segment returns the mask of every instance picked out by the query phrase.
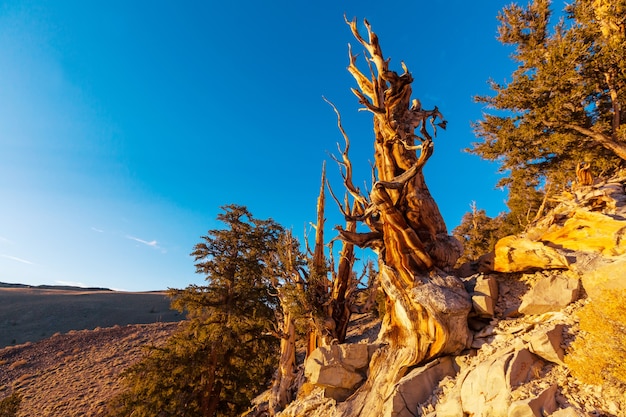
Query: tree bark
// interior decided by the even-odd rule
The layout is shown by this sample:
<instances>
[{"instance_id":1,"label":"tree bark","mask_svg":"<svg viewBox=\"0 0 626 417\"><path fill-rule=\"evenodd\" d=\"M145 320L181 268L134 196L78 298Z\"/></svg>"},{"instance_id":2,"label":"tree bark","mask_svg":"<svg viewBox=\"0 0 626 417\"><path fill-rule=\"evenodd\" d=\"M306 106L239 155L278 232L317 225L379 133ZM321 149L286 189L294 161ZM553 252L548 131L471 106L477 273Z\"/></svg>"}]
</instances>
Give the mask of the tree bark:
<instances>
[{"instance_id":1,"label":"tree bark","mask_svg":"<svg viewBox=\"0 0 626 417\"><path fill-rule=\"evenodd\" d=\"M283 321L283 333L281 336L279 363L270 393L269 404L269 412L271 416L275 415L294 399L293 393L297 374L296 358L295 354L296 350L296 339L295 324L293 319L291 313L287 312L284 316Z\"/></svg>"},{"instance_id":2,"label":"tree bark","mask_svg":"<svg viewBox=\"0 0 626 417\"><path fill-rule=\"evenodd\" d=\"M324 237L323 233L324 225L326 175L324 166L322 170L322 180L317 202L317 217L315 243L312 260L311 273L314 277L309 283L315 293L314 302L310 309L315 312L307 339L306 357L319 346L327 346L333 343L343 343L345 339L348 325L352 313L353 293L357 283L353 276L353 265L355 260L353 243L344 241L337 270L336 271L331 249L331 262L328 266L324 254ZM348 231L356 232L356 221L349 220L346 227ZM349 212L351 208L344 209Z\"/></svg>"},{"instance_id":3,"label":"tree bark","mask_svg":"<svg viewBox=\"0 0 626 417\"><path fill-rule=\"evenodd\" d=\"M373 186L369 196L361 194L352 183L351 166L348 155L349 140L343 131L347 146L339 163L345 168L344 185L355 201L355 209L346 215L347 220L360 220L370 228L370 232L362 233L338 228L342 239L352 244L373 248L379 255L379 280L386 297L387 308L378 341L382 345L372 359L367 380L355 395L339 406L340 414L345 416L370 415L391 415L388 400L394 384L412 367L442 355L458 353L471 341L466 319L471 306L468 295L459 279L446 273L461 255L462 247L448 232L437 205L427 188L422 169L434 151L433 140L437 126L446 128L439 109L424 110L418 100L411 100L413 78L403 64L404 73L398 74L388 68L389 60L384 59L377 37L368 22L364 21L369 38L365 40L358 31L356 19L348 23L355 37L365 49L371 74L368 78L356 67L356 57L351 50L349 70L360 88L353 91L365 108L373 113L375 140L375 166L378 179Z\"/></svg>"}]
</instances>

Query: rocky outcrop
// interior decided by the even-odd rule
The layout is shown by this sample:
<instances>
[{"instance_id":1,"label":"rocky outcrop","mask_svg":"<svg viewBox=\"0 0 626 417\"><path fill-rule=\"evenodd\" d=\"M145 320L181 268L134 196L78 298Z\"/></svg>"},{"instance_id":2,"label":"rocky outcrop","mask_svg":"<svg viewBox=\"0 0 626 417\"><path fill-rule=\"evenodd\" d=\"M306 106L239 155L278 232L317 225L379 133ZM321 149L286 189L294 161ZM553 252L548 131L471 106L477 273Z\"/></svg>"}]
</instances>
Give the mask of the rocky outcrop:
<instances>
[{"instance_id":1,"label":"rocky outcrop","mask_svg":"<svg viewBox=\"0 0 626 417\"><path fill-rule=\"evenodd\" d=\"M569 263L565 256L554 248L547 246L541 242L518 236L509 236L498 241L495 247L495 255L493 265L493 270L497 272L519 272L550 269L568 269Z\"/></svg>"},{"instance_id":2,"label":"rocky outcrop","mask_svg":"<svg viewBox=\"0 0 626 417\"><path fill-rule=\"evenodd\" d=\"M550 269L568 269L577 271L581 269L577 263L585 264L584 259L597 257L612 258L626 254L626 194L623 189L626 178L617 177L590 187L584 187L572 193L565 193L560 196L561 203L522 235L506 237L497 242L493 256L493 264L489 265L493 271L506 272L525 272Z\"/></svg>"},{"instance_id":3,"label":"rocky outcrop","mask_svg":"<svg viewBox=\"0 0 626 417\"><path fill-rule=\"evenodd\" d=\"M583 208L576 208L562 225L555 224L550 227L547 232L540 236L539 240L554 247L573 251L596 252L606 256L618 256L626 253L626 224L624 219L614 217L608 214L590 211Z\"/></svg>"},{"instance_id":4,"label":"rocky outcrop","mask_svg":"<svg viewBox=\"0 0 626 417\"><path fill-rule=\"evenodd\" d=\"M626 178L582 188L561 196L561 203L521 236L509 236L497 243L495 252L482 258L479 273L460 274L471 301L471 310L467 317L473 340L470 347L407 370L405 375L390 387L387 398L372 398L385 404L384 415L394 416L459 417L470 415L475 417L500 416L531 417L549 416L564 417L602 415L613 417L626 417L626 399L621 388L587 386L574 378L566 365L568 349L578 330L576 311L606 290L626 289L626 194L621 183L626 183ZM368 416L367 406L350 415L345 407L356 395L343 402L367 378L369 370L363 363L348 365L348 347L332 346L326 351L317 352L307 364L308 383L304 385L298 400L289 406L280 416ZM367 360L371 358L372 346L357 347L368 351ZM366 381L359 389L359 393L368 386ZM438 298L430 296L432 303Z\"/></svg>"},{"instance_id":5,"label":"rocky outcrop","mask_svg":"<svg viewBox=\"0 0 626 417\"><path fill-rule=\"evenodd\" d=\"M476 417L507 417L512 397L512 389L528 381L532 377L532 372L542 366L538 358L527 349L520 350L493 355L489 360L483 362L473 369L469 370L464 377L460 377L460 401L463 412Z\"/></svg>"},{"instance_id":6,"label":"rocky outcrop","mask_svg":"<svg viewBox=\"0 0 626 417\"><path fill-rule=\"evenodd\" d=\"M537 315L552 311L558 311L565 307L578 298L580 285L580 281L578 277L567 273L556 275L546 276L537 281L531 289L523 296L521 304L518 310L520 313L528 315Z\"/></svg>"},{"instance_id":7,"label":"rocky outcrop","mask_svg":"<svg viewBox=\"0 0 626 417\"><path fill-rule=\"evenodd\" d=\"M587 293L590 298L600 297L603 290L621 290L626 289L626 257L618 257L620 258L604 260L595 264L594 267L582 276L582 283Z\"/></svg>"}]
</instances>

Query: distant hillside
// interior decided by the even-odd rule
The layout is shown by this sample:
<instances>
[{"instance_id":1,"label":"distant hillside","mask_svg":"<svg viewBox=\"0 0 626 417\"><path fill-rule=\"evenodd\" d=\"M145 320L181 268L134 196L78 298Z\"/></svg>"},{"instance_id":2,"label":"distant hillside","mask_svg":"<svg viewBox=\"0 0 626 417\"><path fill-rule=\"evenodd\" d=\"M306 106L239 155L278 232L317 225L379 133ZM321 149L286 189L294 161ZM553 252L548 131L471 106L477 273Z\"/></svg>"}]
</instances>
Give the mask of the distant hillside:
<instances>
[{"instance_id":1,"label":"distant hillside","mask_svg":"<svg viewBox=\"0 0 626 417\"><path fill-rule=\"evenodd\" d=\"M117 325L160 323L181 321L185 317L180 313L170 309L170 301L165 292L149 292L139 293L114 291L106 289L48 286L39 286L35 287L17 284L0 284L0 348L11 345L33 342L49 337L57 333L65 333L69 331L110 327Z\"/></svg>"},{"instance_id":2,"label":"distant hillside","mask_svg":"<svg viewBox=\"0 0 626 417\"><path fill-rule=\"evenodd\" d=\"M45 285L33 286L24 284L12 283L8 283L0 282L0 288L26 288L49 289L61 290L72 291L112 291L111 289L98 287L82 287L63 285Z\"/></svg>"}]
</instances>

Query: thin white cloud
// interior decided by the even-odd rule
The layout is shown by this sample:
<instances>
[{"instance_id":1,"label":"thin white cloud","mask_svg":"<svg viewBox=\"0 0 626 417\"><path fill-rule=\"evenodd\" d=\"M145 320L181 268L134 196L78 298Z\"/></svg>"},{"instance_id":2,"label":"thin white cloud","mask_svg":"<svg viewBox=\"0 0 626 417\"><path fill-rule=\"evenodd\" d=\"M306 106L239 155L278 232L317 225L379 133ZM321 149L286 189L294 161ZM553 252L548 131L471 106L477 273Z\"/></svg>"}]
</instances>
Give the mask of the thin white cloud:
<instances>
[{"instance_id":1,"label":"thin white cloud","mask_svg":"<svg viewBox=\"0 0 626 417\"><path fill-rule=\"evenodd\" d=\"M143 244L151 247L159 249L158 243L156 240L148 241L132 236L128 235L127 234L126 238Z\"/></svg>"},{"instance_id":2,"label":"thin white cloud","mask_svg":"<svg viewBox=\"0 0 626 417\"><path fill-rule=\"evenodd\" d=\"M33 265L34 263L30 261L17 257L9 255L4 254L0 254L0 257L22 263L30 265Z\"/></svg>"},{"instance_id":3,"label":"thin white cloud","mask_svg":"<svg viewBox=\"0 0 626 417\"><path fill-rule=\"evenodd\" d=\"M2 236L0 236L0 243L12 244L13 242L10 240Z\"/></svg>"},{"instance_id":4,"label":"thin white cloud","mask_svg":"<svg viewBox=\"0 0 626 417\"><path fill-rule=\"evenodd\" d=\"M91 229L92 230L99 233L104 233L104 230L97 228L92 226Z\"/></svg>"}]
</instances>

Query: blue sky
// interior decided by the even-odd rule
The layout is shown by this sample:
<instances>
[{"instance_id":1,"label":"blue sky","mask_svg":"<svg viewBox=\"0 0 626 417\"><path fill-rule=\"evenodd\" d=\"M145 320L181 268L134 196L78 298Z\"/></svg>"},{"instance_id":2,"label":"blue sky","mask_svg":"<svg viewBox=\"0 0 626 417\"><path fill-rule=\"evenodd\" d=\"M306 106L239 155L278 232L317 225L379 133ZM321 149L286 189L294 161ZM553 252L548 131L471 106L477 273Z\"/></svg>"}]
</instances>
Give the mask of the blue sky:
<instances>
[{"instance_id":1,"label":"blue sky","mask_svg":"<svg viewBox=\"0 0 626 417\"><path fill-rule=\"evenodd\" d=\"M386 1L281 1L8 1L0 2L0 281L33 284L66 284L106 287L134 291L184 287L204 280L195 271L190 252L207 230L221 226L214 220L224 204L244 204L258 218L272 218L301 237L314 218L322 164L326 160L329 179L338 195L343 193L337 166L329 156L342 141L333 112L322 96L338 107L352 143L351 153L357 183L369 182L369 165L373 157L371 114L359 111L357 98L349 90L356 85L347 71L349 42L361 53L342 16L369 19L394 70L401 71L400 62L404 60L415 79L413 90L426 109L437 105L448 121L448 128L435 139L435 153L425 168L426 180L451 231L474 202L493 216L504 210L505 192L495 189L498 167L462 151L476 140L469 124L481 117L482 108L471 97L489 93L487 80L505 81L514 69L509 49L496 42L497 14L509 1ZM332 199L327 202L327 238L334 237L332 226L343 223Z\"/></svg>"}]
</instances>

